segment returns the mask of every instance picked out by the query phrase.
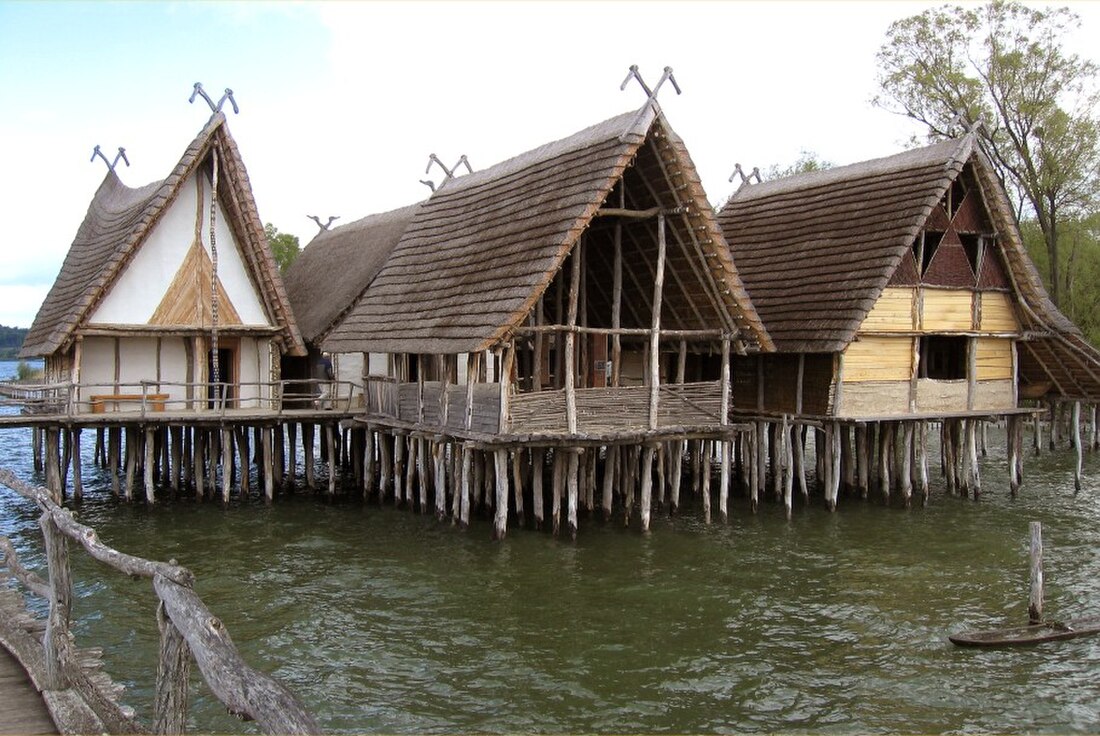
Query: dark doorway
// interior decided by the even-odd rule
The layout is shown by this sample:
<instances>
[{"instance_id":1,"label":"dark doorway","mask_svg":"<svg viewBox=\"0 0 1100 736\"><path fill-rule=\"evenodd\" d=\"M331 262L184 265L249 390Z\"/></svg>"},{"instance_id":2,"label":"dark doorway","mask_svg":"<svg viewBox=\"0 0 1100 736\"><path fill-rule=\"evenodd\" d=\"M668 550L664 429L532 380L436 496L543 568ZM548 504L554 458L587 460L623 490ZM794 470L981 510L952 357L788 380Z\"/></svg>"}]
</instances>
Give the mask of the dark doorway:
<instances>
[{"instance_id":1,"label":"dark doorway","mask_svg":"<svg viewBox=\"0 0 1100 736\"><path fill-rule=\"evenodd\" d=\"M219 400L224 390L225 408L234 408L236 396L236 350L232 347L219 347L217 352L218 364L218 374L217 381L215 381L214 359L214 351L208 351L208 357L207 374L209 383L208 390L208 406L212 409L221 408Z\"/></svg>"}]
</instances>

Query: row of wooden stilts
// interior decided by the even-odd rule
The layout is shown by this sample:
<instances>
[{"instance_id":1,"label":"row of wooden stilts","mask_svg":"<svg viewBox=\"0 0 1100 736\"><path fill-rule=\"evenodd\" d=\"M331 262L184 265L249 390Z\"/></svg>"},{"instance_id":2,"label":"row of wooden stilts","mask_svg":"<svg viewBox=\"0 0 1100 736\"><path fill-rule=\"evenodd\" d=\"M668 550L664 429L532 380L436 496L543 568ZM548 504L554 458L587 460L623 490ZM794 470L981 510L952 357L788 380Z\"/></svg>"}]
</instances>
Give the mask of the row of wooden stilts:
<instances>
[{"instance_id":1,"label":"row of wooden stilts","mask_svg":"<svg viewBox=\"0 0 1100 736\"><path fill-rule=\"evenodd\" d=\"M927 502L930 487L928 450L931 432L939 431L939 469L948 493L979 497L987 422L976 418L858 424L827 423L816 426L780 421L759 421L741 425L725 439L674 439L662 442L590 444L582 446L478 446L443 437L360 425L282 423L255 427L120 426L96 429L95 464L109 472L113 494L132 501L137 480L142 479L146 501L153 503L158 489L229 501L234 489L244 498L251 493L250 469L255 466L259 492L270 502L278 491L299 486L298 443L303 451L301 479L307 489L318 490L316 449L327 472L326 493L354 493L469 525L471 514L492 515L494 538L503 538L509 522L576 535L579 515L596 513L648 531L654 509L676 514L686 493L709 524L712 514L725 521L732 495L746 497L752 510L769 494L791 514L796 491L807 504L813 490L822 494L827 509L836 510L839 496L897 498L908 506L915 497ZM34 432L35 468L46 471L48 486L65 492L71 467L73 498L82 498L80 428L46 428ZM1007 455L1011 493L1017 492L1023 477L1023 417L1006 417ZM1076 482L1080 488L1081 450L1099 447L1094 422L1088 443L1082 443L1079 420L1069 438L1077 451ZM1036 451L1042 449L1042 423L1033 422Z\"/></svg>"}]
</instances>

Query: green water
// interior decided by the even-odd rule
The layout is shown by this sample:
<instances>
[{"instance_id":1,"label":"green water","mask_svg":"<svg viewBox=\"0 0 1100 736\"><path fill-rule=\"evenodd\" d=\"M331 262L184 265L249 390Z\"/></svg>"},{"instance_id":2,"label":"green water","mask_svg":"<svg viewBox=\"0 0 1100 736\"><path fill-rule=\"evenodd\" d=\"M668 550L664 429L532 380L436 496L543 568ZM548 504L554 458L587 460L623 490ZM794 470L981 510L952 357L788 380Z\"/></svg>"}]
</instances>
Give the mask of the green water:
<instances>
[{"instance_id":1,"label":"green water","mask_svg":"<svg viewBox=\"0 0 1100 736\"><path fill-rule=\"evenodd\" d=\"M303 493L279 499L275 505L172 502L152 508L111 501L106 478L87 470L88 495L77 516L118 549L157 559L174 558L197 573L199 594L225 623L248 662L286 683L328 731L399 733L448 732L1100 732L1100 637L1020 649L984 651L954 648L946 639L948 631L1026 623L1028 521L1044 522L1048 614L1069 616L1100 611L1100 456L1086 456L1086 486L1073 494L1071 455L1028 457L1024 492L1010 499L1000 445L994 440L983 478L985 493L979 502L945 495L938 479L929 506L910 508L842 497L839 512L830 514L819 497L797 505L791 522L770 498L753 516L744 497L733 499L730 524L703 525L698 507L673 520L658 514L649 535L583 517L577 542L512 527L504 543L491 543L489 521L480 519L466 532L408 511L350 500L329 504ZM126 701L148 718L156 658L155 599L148 581L131 581L83 558L76 566L78 643L105 647L109 671L128 686ZM13 538L33 565L41 565L34 511L7 490L0 490L0 532ZM203 732L252 729L228 716L196 678L193 684L192 728ZM29 448L21 432L5 430L0 439L0 463L30 478Z\"/></svg>"}]
</instances>

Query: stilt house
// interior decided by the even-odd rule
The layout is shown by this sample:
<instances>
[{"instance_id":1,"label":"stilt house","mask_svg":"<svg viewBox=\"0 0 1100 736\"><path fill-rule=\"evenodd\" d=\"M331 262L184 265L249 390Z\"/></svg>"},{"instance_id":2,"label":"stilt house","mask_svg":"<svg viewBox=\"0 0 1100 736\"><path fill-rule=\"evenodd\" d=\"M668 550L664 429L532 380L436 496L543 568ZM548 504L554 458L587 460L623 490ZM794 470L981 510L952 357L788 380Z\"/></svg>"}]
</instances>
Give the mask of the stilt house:
<instances>
[{"instance_id":1,"label":"stilt house","mask_svg":"<svg viewBox=\"0 0 1100 736\"><path fill-rule=\"evenodd\" d=\"M278 270L270 254L242 159L221 112L211 117L166 179L137 188L126 187L112 169L97 191L54 284L39 311L23 346L21 357L44 357L48 382L72 382L72 411L131 410L139 400L144 408L204 410L219 393L211 384L215 362L229 407L269 408L280 378L280 356L305 353Z\"/></svg>"},{"instance_id":2,"label":"stilt house","mask_svg":"<svg viewBox=\"0 0 1100 736\"><path fill-rule=\"evenodd\" d=\"M1065 398L1094 399L1100 394L1100 356L1050 301L1023 246L1008 198L972 134L872 161L740 187L717 216L747 290L778 351L734 361L734 403L739 411L853 425L914 420L1008 416L1021 412L1021 400L1054 393Z\"/></svg>"},{"instance_id":3,"label":"stilt house","mask_svg":"<svg viewBox=\"0 0 1100 736\"><path fill-rule=\"evenodd\" d=\"M332 378L331 396L333 400L354 406L362 407L362 380L365 372L386 375L387 365L383 356L376 354L374 367L365 365L363 352L349 352L324 355L320 347L322 342L349 311L386 261L420 206L412 205L388 212L369 216L335 228L322 230L303 250L284 275L286 291L308 353L306 357L290 357L284 360L284 378L319 381ZM325 375L331 367L331 376Z\"/></svg>"},{"instance_id":4,"label":"stilt house","mask_svg":"<svg viewBox=\"0 0 1100 736\"><path fill-rule=\"evenodd\" d=\"M366 420L389 433L418 433L497 453L498 481L509 447L572 448L647 444L648 451L661 439L695 437L728 438L729 389L723 373L730 356L772 347L743 288L686 148L653 103L622 115L489 168L447 181L417 211L391 254L357 304L320 344L331 353L368 353ZM569 451L570 478L576 479L577 454Z\"/></svg>"}]
</instances>

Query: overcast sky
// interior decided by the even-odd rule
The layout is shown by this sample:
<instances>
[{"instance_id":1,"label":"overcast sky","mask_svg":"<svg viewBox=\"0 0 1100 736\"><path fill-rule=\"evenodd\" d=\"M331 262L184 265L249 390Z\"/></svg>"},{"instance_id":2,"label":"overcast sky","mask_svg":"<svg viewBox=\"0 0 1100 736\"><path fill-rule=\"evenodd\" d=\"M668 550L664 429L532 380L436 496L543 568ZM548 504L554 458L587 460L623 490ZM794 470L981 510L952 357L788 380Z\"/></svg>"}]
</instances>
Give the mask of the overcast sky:
<instances>
[{"instance_id":1,"label":"overcast sky","mask_svg":"<svg viewBox=\"0 0 1100 736\"><path fill-rule=\"evenodd\" d=\"M430 193L420 181L431 152L451 164L463 154L479 169L641 105L645 95L636 84L618 89L632 63L652 86L670 65L684 94L666 85L659 96L668 118L688 146L712 202L722 201L734 188L727 180L737 162L747 167L791 164L805 150L837 165L894 153L919 129L900 117L874 107L875 55L891 22L934 5L926 2L474 2L200 3L0 2L0 83L4 91L0 130L6 174L0 184L0 209L5 227L0 285L0 324L29 327L106 171L102 161L88 162L95 144L111 156L124 145L132 166L119 165L119 176L132 187L164 178L211 114L203 101L187 102L196 81L216 99L231 86L241 110L228 121L246 163L262 220L307 242L318 232L306 215L340 216L339 224L420 200ZM1065 43L1093 58L1100 58L1100 2L1076 2L1084 27Z\"/></svg>"}]
</instances>

